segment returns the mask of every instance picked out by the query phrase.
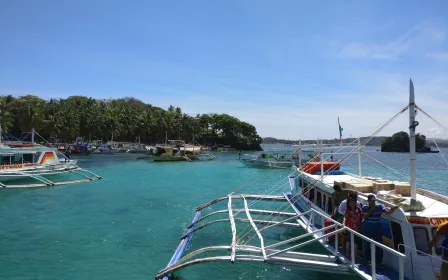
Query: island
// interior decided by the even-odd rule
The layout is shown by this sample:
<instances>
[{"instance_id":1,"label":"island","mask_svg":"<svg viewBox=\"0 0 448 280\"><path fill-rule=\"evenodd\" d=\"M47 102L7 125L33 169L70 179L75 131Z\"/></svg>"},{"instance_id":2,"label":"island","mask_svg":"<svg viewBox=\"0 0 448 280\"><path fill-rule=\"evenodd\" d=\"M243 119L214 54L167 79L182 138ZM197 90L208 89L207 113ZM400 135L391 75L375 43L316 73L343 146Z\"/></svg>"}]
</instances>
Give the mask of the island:
<instances>
[{"instance_id":1,"label":"island","mask_svg":"<svg viewBox=\"0 0 448 280\"><path fill-rule=\"evenodd\" d=\"M255 126L226 114L199 114L192 116L184 113L180 107L171 106L166 110L144 102L132 97L113 99L96 99L84 96L71 96L65 99L55 98L48 100L32 95L21 96L16 98L11 95L2 95L0 99L0 117L3 134L11 135L18 137L24 132L30 132L33 128L43 139L56 139L61 142L70 143L81 137L88 141L94 140L135 142L139 141L150 144L164 142L165 138L183 140L188 143L198 142L203 145L226 145L238 150L261 150L262 138L258 135Z\"/></svg>"},{"instance_id":2,"label":"island","mask_svg":"<svg viewBox=\"0 0 448 280\"><path fill-rule=\"evenodd\" d=\"M394 134L390 137L386 137L381 143L381 152L393 152L406 153L410 152L409 141L409 133L402 131ZM426 136L418 133L415 136L416 152L423 153L436 153L440 151L432 151L431 148L426 146Z\"/></svg>"}]
</instances>

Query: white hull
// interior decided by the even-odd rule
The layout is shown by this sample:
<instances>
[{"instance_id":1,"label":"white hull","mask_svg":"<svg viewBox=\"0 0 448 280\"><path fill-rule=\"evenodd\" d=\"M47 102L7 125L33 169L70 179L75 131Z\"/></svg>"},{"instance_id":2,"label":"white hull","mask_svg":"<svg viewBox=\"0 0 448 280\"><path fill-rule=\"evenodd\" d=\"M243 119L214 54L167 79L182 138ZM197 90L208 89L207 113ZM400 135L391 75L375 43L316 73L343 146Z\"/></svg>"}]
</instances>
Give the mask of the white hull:
<instances>
[{"instance_id":1,"label":"white hull","mask_svg":"<svg viewBox=\"0 0 448 280\"><path fill-rule=\"evenodd\" d=\"M95 150L95 153L102 154L115 154L120 152L120 150L118 149L99 149Z\"/></svg>"}]
</instances>

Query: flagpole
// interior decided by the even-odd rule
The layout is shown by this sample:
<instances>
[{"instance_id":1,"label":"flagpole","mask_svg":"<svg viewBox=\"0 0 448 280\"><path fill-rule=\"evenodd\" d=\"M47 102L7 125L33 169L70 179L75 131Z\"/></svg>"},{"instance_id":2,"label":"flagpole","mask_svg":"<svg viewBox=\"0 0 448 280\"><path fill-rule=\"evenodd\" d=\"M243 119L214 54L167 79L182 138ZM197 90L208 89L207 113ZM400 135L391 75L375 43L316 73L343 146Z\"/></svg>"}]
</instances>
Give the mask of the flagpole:
<instances>
[{"instance_id":1,"label":"flagpole","mask_svg":"<svg viewBox=\"0 0 448 280\"><path fill-rule=\"evenodd\" d=\"M338 118L339 133L340 135L340 144L341 148L343 146L342 139L342 134L343 128L341 127L339 117Z\"/></svg>"}]
</instances>

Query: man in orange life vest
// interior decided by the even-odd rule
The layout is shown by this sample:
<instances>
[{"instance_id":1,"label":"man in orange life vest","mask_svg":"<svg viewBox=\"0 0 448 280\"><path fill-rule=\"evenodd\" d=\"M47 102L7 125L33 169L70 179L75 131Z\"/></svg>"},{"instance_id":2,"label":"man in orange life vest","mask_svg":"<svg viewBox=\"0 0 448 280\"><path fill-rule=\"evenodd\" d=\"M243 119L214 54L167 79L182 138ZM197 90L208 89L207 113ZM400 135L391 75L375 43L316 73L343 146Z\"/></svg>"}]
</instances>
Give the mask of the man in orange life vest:
<instances>
[{"instance_id":1,"label":"man in orange life vest","mask_svg":"<svg viewBox=\"0 0 448 280\"><path fill-rule=\"evenodd\" d=\"M443 236L445 238L444 239L441 245L442 249L442 263L440 269L440 280L448 280L448 221L445 221L439 225L437 229L437 233L431 241L429 245L428 252L428 254L432 255L432 249L438 242Z\"/></svg>"}]
</instances>

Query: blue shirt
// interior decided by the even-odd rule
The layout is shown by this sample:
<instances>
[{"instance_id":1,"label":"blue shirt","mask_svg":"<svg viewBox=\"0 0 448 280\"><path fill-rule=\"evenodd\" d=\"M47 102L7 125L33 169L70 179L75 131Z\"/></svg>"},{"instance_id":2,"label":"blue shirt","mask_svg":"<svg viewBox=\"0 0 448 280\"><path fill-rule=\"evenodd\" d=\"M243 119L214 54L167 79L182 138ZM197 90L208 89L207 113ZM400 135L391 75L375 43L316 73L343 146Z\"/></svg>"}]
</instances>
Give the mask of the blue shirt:
<instances>
[{"instance_id":1,"label":"blue shirt","mask_svg":"<svg viewBox=\"0 0 448 280\"><path fill-rule=\"evenodd\" d=\"M365 227L371 229L374 227L378 227L379 225L382 213L386 211L385 207L381 204L376 204L374 209L370 216L365 219L363 223L363 228ZM366 205L362 207L362 211L363 215L369 212L369 207L370 206Z\"/></svg>"},{"instance_id":2,"label":"blue shirt","mask_svg":"<svg viewBox=\"0 0 448 280\"><path fill-rule=\"evenodd\" d=\"M443 252L442 258L443 257L444 257L448 256L448 233L447 231L444 235L444 239L441 245Z\"/></svg>"}]
</instances>

